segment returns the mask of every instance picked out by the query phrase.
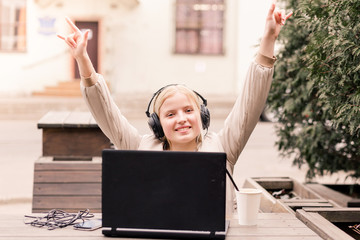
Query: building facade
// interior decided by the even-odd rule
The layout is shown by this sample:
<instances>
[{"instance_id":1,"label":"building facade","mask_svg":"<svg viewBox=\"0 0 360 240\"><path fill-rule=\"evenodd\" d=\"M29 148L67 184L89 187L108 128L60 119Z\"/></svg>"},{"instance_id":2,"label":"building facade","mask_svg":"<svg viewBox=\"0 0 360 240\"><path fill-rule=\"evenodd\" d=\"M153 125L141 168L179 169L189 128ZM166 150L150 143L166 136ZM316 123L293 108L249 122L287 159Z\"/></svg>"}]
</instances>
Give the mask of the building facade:
<instances>
[{"instance_id":1,"label":"building facade","mask_svg":"<svg viewBox=\"0 0 360 240\"><path fill-rule=\"evenodd\" d=\"M88 51L98 72L104 76L114 94L130 93L139 94L154 92L162 86L173 83L182 83L205 94L228 95L236 95L246 72L247 67L256 52L256 48L262 33L267 10L271 0L257 0L251 1L237 0L35 0L0 0L1 21L0 40L0 61L2 72L0 95L30 95L36 91L41 91L44 87L54 85L61 81L74 81L78 76L77 67L71 56L67 46L56 34L68 34L70 30L65 21L65 16L70 17L82 30L91 29Z\"/></svg>"}]
</instances>

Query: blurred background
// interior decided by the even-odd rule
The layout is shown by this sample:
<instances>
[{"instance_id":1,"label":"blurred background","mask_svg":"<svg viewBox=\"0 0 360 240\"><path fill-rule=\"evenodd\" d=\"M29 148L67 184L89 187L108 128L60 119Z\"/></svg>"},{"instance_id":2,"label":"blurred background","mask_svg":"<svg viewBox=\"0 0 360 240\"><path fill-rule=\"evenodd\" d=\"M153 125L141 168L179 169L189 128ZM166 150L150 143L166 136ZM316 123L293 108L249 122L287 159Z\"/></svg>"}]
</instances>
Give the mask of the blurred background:
<instances>
[{"instance_id":1,"label":"blurred background","mask_svg":"<svg viewBox=\"0 0 360 240\"><path fill-rule=\"evenodd\" d=\"M69 34L70 30L65 21L65 16L69 16L82 31L90 29L88 51L96 70L104 76L115 100L126 117L144 134L149 131L144 113L151 95L162 86L172 83L184 83L207 98L212 116L211 130L216 131L220 129L236 98L250 62L255 55L264 27L265 19L271 0L101 0L0 0L0 63L1 67L0 112L0 213L12 211L26 213L31 211L33 185L34 163L42 154L42 131L36 127L38 120L49 111L88 111L79 92L79 73L65 43L56 37L56 33ZM274 122L259 122L235 168L235 179L240 185L245 178L251 176L289 176L304 182L306 166L302 169L292 166L291 160L281 158L275 146ZM331 179L342 178L340 174ZM327 181L326 177L318 180Z\"/></svg>"}]
</instances>

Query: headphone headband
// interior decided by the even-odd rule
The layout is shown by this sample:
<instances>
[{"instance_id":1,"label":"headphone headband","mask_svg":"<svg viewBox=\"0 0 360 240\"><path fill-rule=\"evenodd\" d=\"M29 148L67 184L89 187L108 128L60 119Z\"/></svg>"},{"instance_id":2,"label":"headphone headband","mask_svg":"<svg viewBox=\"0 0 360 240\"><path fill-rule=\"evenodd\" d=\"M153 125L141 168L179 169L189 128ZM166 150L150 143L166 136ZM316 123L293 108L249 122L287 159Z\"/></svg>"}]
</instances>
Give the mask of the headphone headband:
<instances>
[{"instance_id":1,"label":"headphone headband","mask_svg":"<svg viewBox=\"0 0 360 240\"><path fill-rule=\"evenodd\" d=\"M170 84L168 85L167 85L161 88L153 94L153 95L148 105L146 112L145 112L147 117L150 117L151 115L149 111L151 106L151 104L154 98L160 94L164 89L171 86L176 86L180 84ZM207 106L207 100L203 97L197 92L193 90L192 91L203 101L203 105L206 106Z\"/></svg>"}]
</instances>

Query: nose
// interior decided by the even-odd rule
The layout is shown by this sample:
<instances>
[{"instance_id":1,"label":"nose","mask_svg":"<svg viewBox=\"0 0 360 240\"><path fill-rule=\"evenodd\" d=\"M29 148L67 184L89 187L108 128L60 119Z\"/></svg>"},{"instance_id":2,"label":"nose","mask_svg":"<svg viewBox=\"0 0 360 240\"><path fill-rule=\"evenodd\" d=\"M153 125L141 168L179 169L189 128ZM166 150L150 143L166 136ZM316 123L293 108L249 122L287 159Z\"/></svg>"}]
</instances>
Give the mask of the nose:
<instances>
[{"instance_id":1,"label":"nose","mask_svg":"<svg viewBox=\"0 0 360 240\"><path fill-rule=\"evenodd\" d=\"M182 124L186 122L186 115L183 111L179 111L177 115L178 116L177 121L179 124Z\"/></svg>"}]
</instances>

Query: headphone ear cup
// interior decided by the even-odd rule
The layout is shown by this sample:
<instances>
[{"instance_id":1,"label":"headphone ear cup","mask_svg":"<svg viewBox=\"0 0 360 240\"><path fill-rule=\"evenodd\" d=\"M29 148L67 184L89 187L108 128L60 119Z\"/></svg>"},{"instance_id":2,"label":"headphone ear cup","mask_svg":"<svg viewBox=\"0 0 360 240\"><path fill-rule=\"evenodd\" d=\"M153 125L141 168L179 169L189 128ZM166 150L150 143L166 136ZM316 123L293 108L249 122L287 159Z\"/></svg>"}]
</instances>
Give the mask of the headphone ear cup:
<instances>
[{"instance_id":1,"label":"headphone ear cup","mask_svg":"<svg viewBox=\"0 0 360 240\"><path fill-rule=\"evenodd\" d=\"M157 138L161 140L162 137L164 137L164 134L163 129L160 122L158 115L156 113L152 113L149 118L148 121L149 126L151 130L152 130L156 137Z\"/></svg>"},{"instance_id":2,"label":"headphone ear cup","mask_svg":"<svg viewBox=\"0 0 360 240\"><path fill-rule=\"evenodd\" d=\"M202 126L204 130L209 128L210 122L210 113L207 107L203 104L202 103L200 111L202 123Z\"/></svg>"}]
</instances>

